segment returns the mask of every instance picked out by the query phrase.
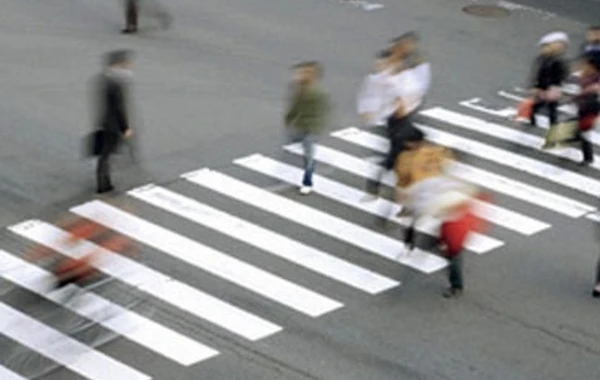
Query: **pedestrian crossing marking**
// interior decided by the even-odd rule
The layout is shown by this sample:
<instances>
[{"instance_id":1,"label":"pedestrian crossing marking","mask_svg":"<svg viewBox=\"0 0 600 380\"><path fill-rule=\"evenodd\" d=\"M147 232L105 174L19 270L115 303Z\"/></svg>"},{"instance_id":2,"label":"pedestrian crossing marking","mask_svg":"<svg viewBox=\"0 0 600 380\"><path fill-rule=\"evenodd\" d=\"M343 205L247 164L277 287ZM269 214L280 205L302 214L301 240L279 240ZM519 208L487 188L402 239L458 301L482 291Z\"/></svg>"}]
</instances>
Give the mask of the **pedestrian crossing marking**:
<instances>
[{"instance_id":1,"label":"pedestrian crossing marking","mask_svg":"<svg viewBox=\"0 0 600 380\"><path fill-rule=\"evenodd\" d=\"M160 226L128 213L100 201L96 201L77 208L77 213L142 243L163 252L192 266L201 269L302 313L314 317L320 316L342 307L341 303L316 293L236 258L225 254ZM216 313L230 314L231 323L237 326L253 322L242 315L236 316L237 311L224 304L225 308L214 305ZM187 206L173 196L161 198L167 203L173 208L183 208ZM156 192L155 195L160 198L165 193Z\"/></svg>"},{"instance_id":2,"label":"pedestrian crossing marking","mask_svg":"<svg viewBox=\"0 0 600 380\"><path fill-rule=\"evenodd\" d=\"M130 191L130 195L162 209L166 210L253 246L320 274L371 294L376 294L400 285L399 282L363 268L265 228L259 226L164 188L156 186L147 186Z\"/></svg>"},{"instance_id":3,"label":"pedestrian crossing marking","mask_svg":"<svg viewBox=\"0 0 600 380\"><path fill-rule=\"evenodd\" d=\"M371 214L384 218L388 218L404 226L410 225L407 221L402 221L395 216L401 209L398 204L381 198L374 202L365 203L360 201L368 194L322 176L315 174L313 190L318 194L333 200ZM238 159L235 163L260 173L293 184L302 176L303 170L274 160L267 157L261 156L259 160L254 157L250 160ZM474 232L466 243L467 248L479 254L485 253L504 245L502 241ZM434 220L426 220L417 229L435 236L437 224Z\"/></svg>"},{"instance_id":4,"label":"pedestrian crossing marking","mask_svg":"<svg viewBox=\"0 0 600 380\"><path fill-rule=\"evenodd\" d=\"M543 146L545 139L534 135L525 133L513 128L503 126L480 119L437 107L419 113L430 118L445 122L454 126L468 130L473 131L537 150L547 154L568 159L572 161L582 161L583 157L581 151L572 147L566 147L558 149L546 150L539 149ZM594 162L590 164L590 167L600 170L600 157L594 155Z\"/></svg>"},{"instance_id":5,"label":"pedestrian crossing marking","mask_svg":"<svg viewBox=\"0 0 600 380\"><path fill-rule=\"evenodd\" d=\"M481 98L474 98L472 99L466 100L459 103L462 106L483 112L487 113L494 116L506 119L507 118L512 118L517 115L517 110L511 107L507 107L500 109L491 109L480 105L481 101Z\"/></svg>"},{"instance_id":6,"label":"pedestrian crossing marking","mask_svg":"<svg viewBox=\"0 0 600 380\"><path fill-rule=\"evenodd\" d=\"M9 369L1 365L0 366L0 379L5 380L26 380L25 378L21 376Z\"/></svg>"},{"instance_id":7,"label":"pedestrian crossing marking","mask_svg":"<svg viewBox=\"0 0 600 380\"><path fill-rule=\"evenodd\" d=\"M466 181L527 202L573 218L578 218L597 209L596 208L581 202L524 183L459 162L455 162L449 169L451 174ZM363 131L355 127L351 127L332 133L332 136L359 146L383 153L387 152L389 145L388 140L372 133Z\"/></svg>"},{"instance_id":8,"label":"pedestrian crossing marking","mask_svg":"<svg viewBox=\"0 0 600 380\"><path fill-rule=\"evenodd\" d=\"M447 264L446 260L436 255L417 249L407 254L406 247L402 242L339 218L251 185L221 173L207 169L202 169L195 172L189 173L183 175L188 181L230 197L314 230L320 233L330 236L378 255L428 274L444 268Z\"/></svg>"},{"instance_id":9,"label":"pedestrian crossing marking","mask_svg":"<svg viewBox=\"0 0 600 380\"><path fill-rule=\"evenodd\" d=\"M600 182L596 180L577 173L570 172L558 166L536 160L523 155L503 150L494 146L469 139L431 128L420 124L416 125L426 133L429 140L452 149L460 151L506 166L531 174L545 180L597 197L600 195Z\"/></svg>"},{"instance_id":10,"label":"pedestrian crossing marking","mask_svg":"<svg viewBox=\"0 0 600 380\"><path fill-rule=\"evenodd\" d=\"M498 206L483 201L475 200L476 206L474 210L476 215L492 223L525 235L531 235L541 231L550 227L550 225L535 219ZM315 151L315 159L319 161L367 179L373 180L377 178L377 173L382 169L381 166L322 145L317 145ZM387 185L393 187L396 185L396 179L394 173L390 172L383 176L382 182ZM287 151L299 155L303 155L303 148L298 144L293 144L283 147ZM408 223L400 219L393 219L398 223L408 227ZM426 233L438 234L432 230ZM397 210L401 208L401 205L396 205Z\"/></svg>"},{"instance_id":11,"label":"pedestrian crossing marking","mask_svg":"<svg viewBox=\"0 0 600 380\"><path fill-rule=\"evenodd\" d=\"M89 347L70 337L48 326L5 304L0 303L0 333L33 351L50 359L76 373L90 380L113 380L117 379L138 380L151 380L149 376Z\"/></svg>"},{"instance_id":12,"label":"pedestrian crossing marking","mask_svg":"<svg viewBox=\"0 0 600 380\"><path fill-rule=\"evenodd\" d=\"M281 331L281 327L236 308L210 295L150 268L87 241L83 241L73 247L57 243L59 239L64 240L69 236L65 231L41 221L35 221L34 228L23 229L19 225L10 227L10 230L39 244L47 246L69 257L77 258L96 249L104 259L98 267L101 271L159 299L199 318L205 320L252 341L261 339ZM88 207L88 203L81 206L73 208L73 212L81 216L95 216L95 209Z\"/></svg>"},{"instance_id":13,"label":"pedestrian crossing marking","mask_svg":"<svg viewBox=\"0 0 600 380\"><path fill-rule=\"evenodd\" d=\"M216 355L218 352L196 342L189 338L109 301L93 293L87 292L79 295L83 307L78 307L68 303L61 302L60 292L48 293L48 284L40 281L42 279L52 279L52 274L5 251L0 250L0 266L18 268L7 272L0 272L0 277L8 280L71 311L97 323L108 329L113 331L142 346L182 365L189 366ZM107 317L98 311L110 312L113 317ZM68 285L72 288L79 288L74 285Z\"/></svg>"}]
</instances>

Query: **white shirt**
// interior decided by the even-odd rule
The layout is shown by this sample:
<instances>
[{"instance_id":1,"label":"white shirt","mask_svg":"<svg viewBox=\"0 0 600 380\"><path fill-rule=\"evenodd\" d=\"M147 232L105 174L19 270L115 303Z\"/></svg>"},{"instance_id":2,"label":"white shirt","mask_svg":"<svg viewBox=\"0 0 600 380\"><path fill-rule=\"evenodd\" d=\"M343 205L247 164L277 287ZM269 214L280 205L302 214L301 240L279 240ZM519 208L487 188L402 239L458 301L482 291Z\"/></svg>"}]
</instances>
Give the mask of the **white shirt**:
<instances>
[{"instance_id":1,"label":"white shirt","mask_svg":"<svg viewBox=\"0 0 600 380\"><path fill-rule=\"evenodd\" d=\"M371 125L380 125L385 124L385 120L386 116L383 111L385 107L386 100L389 96L387 95L392 87L392 83L390 80L391 75L389 71L381 71L383 72L374 73L367 75L364 79L359 90L357 102L357 108L358 114L371 114L371 118L366 122Z\"/></svg>"},{"instance_id":2,"label":"white shirt","mask_svg":"<svg viewBox=\"0 0 600 380\"><path fill-rule=\"evenodd\" d=\"M431 82L431 67L429 63L423 63L413 68L404 70L398 74L392 77L393 85L391 95L385 110L386 116L390 116L396 109L397 100L402 100L406 109L406 113L412 113L422 104L423 100L429 89Z\"/></svg>"}]
</instances>

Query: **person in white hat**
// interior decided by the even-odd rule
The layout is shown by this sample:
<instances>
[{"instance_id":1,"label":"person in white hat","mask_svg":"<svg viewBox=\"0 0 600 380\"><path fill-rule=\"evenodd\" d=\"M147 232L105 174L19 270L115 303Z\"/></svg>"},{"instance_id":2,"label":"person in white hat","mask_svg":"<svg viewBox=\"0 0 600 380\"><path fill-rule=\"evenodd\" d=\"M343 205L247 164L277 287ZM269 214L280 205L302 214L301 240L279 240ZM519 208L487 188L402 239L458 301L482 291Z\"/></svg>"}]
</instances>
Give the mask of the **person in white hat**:
<instances>
[{"instance_id":1,"label":"person in white hat","mask_svg":"<svg viewBox=\"0 0 600 380\"><path fill-rule=\"evenodd\" d=\"M568 45L569 41L568 35L563 32L552 32L542 37L538 44L541 48L541 53L536 59L534 63L534 73L531 85L533 95L535 102L531 118L531 125L536 126L535 115L544 108L548 108L548 113L550 125L555 125L557 122L557 111L558 105L561 95L561 86L568 76L569 72L568 66L564 58L564 54Z\"/></svg>"}]
</instances>

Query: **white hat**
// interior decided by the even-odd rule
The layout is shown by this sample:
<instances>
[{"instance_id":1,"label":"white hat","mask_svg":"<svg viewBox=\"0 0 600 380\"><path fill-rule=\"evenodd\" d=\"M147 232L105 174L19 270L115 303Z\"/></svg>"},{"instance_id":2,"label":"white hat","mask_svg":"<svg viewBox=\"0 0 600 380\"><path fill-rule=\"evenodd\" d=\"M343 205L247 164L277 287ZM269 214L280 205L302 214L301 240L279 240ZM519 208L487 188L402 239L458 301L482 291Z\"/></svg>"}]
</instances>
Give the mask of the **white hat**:
<instances>
[{"instance_id":1,"label":"white hat","mask_svg":"<svg viewBox=\"0 0 600 380\"><path fill-rule=\"evenodd\" d=\"M563 32L551 32L540 39L538 43L539 46L557 42L562 42L566 44L570 43L569 42L569 38L567 34Z\"/></svg>"}]
</instances>

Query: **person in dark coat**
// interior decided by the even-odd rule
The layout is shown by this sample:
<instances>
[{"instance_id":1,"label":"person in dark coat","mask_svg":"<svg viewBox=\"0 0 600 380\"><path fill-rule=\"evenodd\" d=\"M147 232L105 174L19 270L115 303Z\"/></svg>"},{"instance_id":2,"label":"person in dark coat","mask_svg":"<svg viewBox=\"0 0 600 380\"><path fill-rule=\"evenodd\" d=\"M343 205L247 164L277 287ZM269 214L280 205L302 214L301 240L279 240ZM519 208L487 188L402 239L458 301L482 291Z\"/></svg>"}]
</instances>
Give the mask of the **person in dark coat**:
<instances>
[{"instance_id":1,"label":"person in dark coat","mask_svg":"<svg viewBox=\"0 0 600 380\"><path fill-rule=\"evenodd\" d=\"M557 111L558 105L561 95L561 87L563 83L567 78L569 74L568 66L563 57L568 41L568 37L565 33L559 32L553 32L543 37L539 43L542 49L541 53L536 59L534 63L534 73L531 87L535 101L530 121L532 126L536 125L535 115L543 108L547 108L548 110L550 125L555 125L558 120Z\"/></svg>"},{"instance_id":2,"label":"person in dark coat","mask_svg":"<svg viewBox=\"0 0 600 380\"><path fill-rule=\"evenodd\" d=\"M148 8L151 15L161 21L160 22L165 30L172 24L172 18L169 12L160 4L154 0L148 4L149 0L125 0L125 16L126 26L121 33L128 34L136 33L138 30L138 21L141 7L144 6Z\"/></svg>"},{"instance_id":3,"label":"person in dark coat","mask_svg":"<svg viewBox=\"0 0 600 380\"><path fill-rule=\"evenodd\" d=\"M124 138L129 138L132 134L129 106L129 83L131 75L132 52L122 50L109 53L106 58L106 70L97 78L96 87L96 92L98 104L97 127L101 132L100 136L101 148L98 155L97 173L97 193L103 193L114 190L110 176L110 157L116 150Z\"/></svg>"}]
</instances>

